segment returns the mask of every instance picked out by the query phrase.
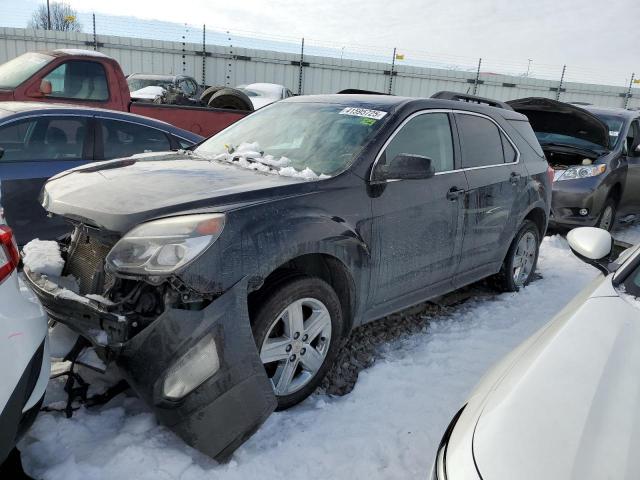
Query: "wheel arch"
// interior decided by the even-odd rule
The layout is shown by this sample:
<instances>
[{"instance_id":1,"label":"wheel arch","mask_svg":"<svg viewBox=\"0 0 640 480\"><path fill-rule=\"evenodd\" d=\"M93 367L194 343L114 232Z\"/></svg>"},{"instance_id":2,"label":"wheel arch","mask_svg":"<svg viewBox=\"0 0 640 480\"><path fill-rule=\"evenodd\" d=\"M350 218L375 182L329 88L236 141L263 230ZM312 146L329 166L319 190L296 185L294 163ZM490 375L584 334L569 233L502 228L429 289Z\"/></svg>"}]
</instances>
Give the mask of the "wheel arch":
<instances>
[{"instance_id":1,"label":"wheel arch","mask_svg":"<svg viewBox=\"0 0 640 480\"><path fill-rule=\"evenodd\" d=\"M249 293L248 300L250 319L259 306L272 291L278 287L281 283L297 276L310 276L320 278L329 284L334 290L339 298L343 313L343 335L348 335L354 324L354 316L356 309L356 289L354 277L346 265L337 257L324 253L307 253L295 257L281 264L267 275L258 288Z\"/></svg>"}]
</instances>

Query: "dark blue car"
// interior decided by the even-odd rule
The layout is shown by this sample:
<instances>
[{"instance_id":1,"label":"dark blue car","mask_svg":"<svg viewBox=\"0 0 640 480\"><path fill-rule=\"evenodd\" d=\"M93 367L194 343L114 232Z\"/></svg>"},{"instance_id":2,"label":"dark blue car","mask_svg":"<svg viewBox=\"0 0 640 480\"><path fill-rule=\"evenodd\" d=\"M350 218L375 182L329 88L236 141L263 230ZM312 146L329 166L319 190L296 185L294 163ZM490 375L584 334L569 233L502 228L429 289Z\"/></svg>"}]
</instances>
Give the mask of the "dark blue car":
<instances>
[{"instance_id":1,"label":"dark blue car","mask_svg":"<svg viewBox=\"0 0 640 480\"><path fill-rule=\"evenodd\" d=\"M22 245L34 238L54 239L70 229L62 220L47 218L46 213L39 203L39 194L46 180L57 173L91 162L131 156L138 153L175 150L188 147L202 140L200 136L163 122L136 115L100 109L58 104L30 102L0 102L0 160L1 202L7 221L15 231L18 243Z\"/></svg>"}]
</instances>

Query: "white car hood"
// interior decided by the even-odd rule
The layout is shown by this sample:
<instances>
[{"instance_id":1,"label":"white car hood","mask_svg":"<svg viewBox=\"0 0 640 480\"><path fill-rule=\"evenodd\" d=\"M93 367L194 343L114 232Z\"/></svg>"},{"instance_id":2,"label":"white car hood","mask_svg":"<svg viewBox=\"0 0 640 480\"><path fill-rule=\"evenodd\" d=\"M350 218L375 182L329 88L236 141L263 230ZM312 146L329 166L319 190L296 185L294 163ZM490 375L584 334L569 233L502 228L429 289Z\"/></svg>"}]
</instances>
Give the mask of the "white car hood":
<instances>
[{"instance_id":1,"label":"white car hood","mask_svg":"<svg viewBox=\"0 0 640 480\"><path fill-rule=\"evenodd\" d=\"M255 96L253 97L249 97L253 105L254 109L255 110L275 102L279 100L278 98L261 96Z\"/></svg>"},{"instance_id":2,"label":"white car hood","mask_svg":"<svg viewBox=\"0 0 640 480\"><path fill-rule=\"evenodd\" d=\"M488 396L474 433L473 450L478 471L484 480L595 479L636 479L640 470L640 389L640 309L619 296L596 296L615 295L608 277L587 300L571 312L564 312L549 325L535 343L521 356Z\"/></svg>"},{"instance_id":3,"label":"white car hood","mask_svg":"<svg viewBox=\"0 0 640 480\"><path fill-rule=\"evenodd\" d=\"M130 93L130 98L138 100L153 100L163 95L166 90L162 87L158 86L148 86L141 89L134 91Z\"/></svg>"}]
</instances>

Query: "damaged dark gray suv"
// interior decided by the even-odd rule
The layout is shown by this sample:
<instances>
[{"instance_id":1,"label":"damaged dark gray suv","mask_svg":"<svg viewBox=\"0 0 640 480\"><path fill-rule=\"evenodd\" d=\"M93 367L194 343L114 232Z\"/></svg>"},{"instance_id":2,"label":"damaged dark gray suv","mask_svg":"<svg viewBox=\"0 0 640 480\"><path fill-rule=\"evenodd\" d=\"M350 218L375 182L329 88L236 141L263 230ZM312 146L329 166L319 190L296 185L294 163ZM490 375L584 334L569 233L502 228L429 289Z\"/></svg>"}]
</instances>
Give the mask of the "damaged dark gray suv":
<instances>
[{"instance_id":1,"label":"damaged dark gray suv","mask_svg":"<svg viewBox=\"0 0 640 480\"><path fill-rule=\"evenodd\" d=\"M263 108L189 151L139 156L91 165L61 174L48 182L43 192L44 208L76 225L72 237L59 243L65 265L61 278L51 278L25 267L25 275L51 316L87 338L106 361L115 362L134 390L153 408L159 420L193 446L218 459L225 459L277 408L291 407L314 391L352 328L492 275L503 289L514 291L531 281L550 212L551 184L548 167L526 117L501 104L496 107L442 99L415 99L369 95L333 95L292 98Z\"/></svg>"}]
</instances>

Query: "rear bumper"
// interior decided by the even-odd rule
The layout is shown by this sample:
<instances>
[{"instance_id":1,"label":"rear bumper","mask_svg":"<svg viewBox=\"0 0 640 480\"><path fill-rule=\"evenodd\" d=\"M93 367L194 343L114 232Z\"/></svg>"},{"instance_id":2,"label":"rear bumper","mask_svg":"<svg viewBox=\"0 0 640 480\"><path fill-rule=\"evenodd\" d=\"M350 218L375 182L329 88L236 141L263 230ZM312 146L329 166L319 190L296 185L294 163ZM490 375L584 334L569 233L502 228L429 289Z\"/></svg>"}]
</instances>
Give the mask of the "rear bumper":
<instances>
[{"instance_id":1,"label":"rear bumper","mask_svg":"<svg viewBox=\"0 0 640 480\"><path fill-rule=\"evenodd\" d=\"M127 340L105 344L95 332L106 331L108 338L126 338L127 320L83 297L66 298L56 284L24 269L26 280L36 293L49 315L84 336L95 345L104 349L107 356L115 362L122 374L136 392L153 410L160 422L171 429L190 445L219 460L224 460L258 429L275 408L277 404L273 390L260 359L250 326L247 305L247 279L241 281L202 310L167 309L140 333ZM201 385L178 401L169 400L163 393L164 382L172 368L207 335L214 339L220 367Z\"/></svg>"},{"instance_id":2,"label":"rear bumper","mask_svg":"<svg viewBox=\"0 0 640 480\"><path fill-rule=\"evenodd\" d=\"M48 349L44 340L27 365L4 408L0 414L0 464L2 464L11 451L36 418L44 397L44 392L34 404L25 410L39 382L44 369L48 378L49 368Z\"/></svg>"}]
</instances>

